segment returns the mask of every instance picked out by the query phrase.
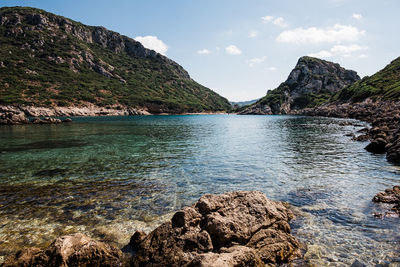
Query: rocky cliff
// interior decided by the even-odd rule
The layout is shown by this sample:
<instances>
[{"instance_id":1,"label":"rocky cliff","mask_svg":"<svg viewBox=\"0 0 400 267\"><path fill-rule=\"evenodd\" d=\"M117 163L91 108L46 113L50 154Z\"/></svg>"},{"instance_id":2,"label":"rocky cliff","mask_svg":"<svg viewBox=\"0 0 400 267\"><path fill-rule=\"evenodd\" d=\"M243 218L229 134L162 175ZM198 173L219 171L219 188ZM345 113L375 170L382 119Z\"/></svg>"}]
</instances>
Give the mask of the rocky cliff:
<instances>
[{"instance_id":1,"label":"rocky cliff","mask_svg":"<svg viewBox=\"0 0 400 267\"><path fill-rule=\"evenodd\" d=\"M37 9L24 7L5 7L0 9L0 105L19 105L47 107L84 107L90 105L113 108L118 107L144 109L151 113L167 112L174 113L225 110L230 108L229 102L211 90L193 81L187 72L180 65L155 51L144 48L142 44L128 37L101 27L86 26L78 22Z\"/></svg>"},{"instance_id":2,"label":"rocky cliff","mask_svg":"<svg viewBox=\"0 0 400 267\"><path fill-rule=\"evenodd\" d=\"M281 84L278 88L268 92L266 96L262 98L254 104L242 111L240 114L288 114L294 111L309 107L315 106L328 101L330 97L345 87L360 79L356 72L351 70L347 70L343 68L338 64L315 58L309 57L301 57L294 68L289 75L286 81Z\"/></svg>"}]
</instances>

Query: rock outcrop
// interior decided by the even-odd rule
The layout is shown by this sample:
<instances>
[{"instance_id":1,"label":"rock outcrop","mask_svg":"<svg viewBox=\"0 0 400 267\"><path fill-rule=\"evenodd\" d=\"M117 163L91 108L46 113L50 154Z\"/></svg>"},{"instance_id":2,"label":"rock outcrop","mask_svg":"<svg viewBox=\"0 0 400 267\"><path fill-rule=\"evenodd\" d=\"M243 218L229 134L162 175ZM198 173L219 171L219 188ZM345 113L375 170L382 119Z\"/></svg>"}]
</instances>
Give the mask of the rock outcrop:
<instances>
[{"instance_id":1,"label":"rock outcrop","mask_svg":"<svg viewBox=\"0 0 400 267\"><path fill-rule=\"evenodd\" d=\"M345 87L359 80L360 78L355 71L344 69L338 64L315 58L309 57L301 57L294 68L289 75L286 81L277 88L268 92L266 96L262 98L254 104L238 114L258 114L262 115L277 114L288 114L301 109L318 104L321 100L325 100Z\"/></svg>"},{"instance_id":2,"label":"rock outcrop","mask_svg":"<svg viewBox=\"0 0 400 267\"><path fill-rule=\"evenodd\" d=\"M23 111L16 107L10 106L0 106L0 125L10 125L15 124L13 125L24 124L28 124L29 120Z\"/></svg>"},{"instance_id":3,"label":"rock outcrop","mask_svg":"<svg viewBox=\"0 0 400 267\"><path fill-rule=\"evenodd\" d=\"M250 107L243 110L244 111L239 112L240 115L273 115L273 113L271 109L268 105L260 104L262 103L257 103Z\"/></svg>"},{"instance_id":4,"label":"rock outcrop","mask_svg":"<svg viewBox=\"0 0 400 267\"><path fill-rule=\"evenodd\" d=\"M281 203L270 200L260 192L254 191L250 192L236 192L219 195L205 195L191 207L187 207L176 213L171 220L163 224L148 235L138 232L131 238L131 245L138 250L132 262L133 266L256 266L274 265L288 262L299 256L299 242L290 233L289 221L293 216L289 210Z\"/></svg>"},{"instance_id":5,"label":"rock outcrop","mask_svg":"<svg viewBox=\"0 0 400 267\"><path fill-rule=\"evenodd\" d=\"M147 235L143 232L138 231L131 237L130 245L135 252L133 256L124 253L120 250L110 245L96 241L80 233L59 237L47 249L31 248L20 251L13 257L6 260L2 267L21 266L62 266L66 267L77 266L200 266L214 267L255 266L274 266L287 263L300 256L300 245L297 239L290 234L289 221L293 218L293 214L283 203L270 200L261 192L253 191L241 191L214 195L204 195L193 206L184 208L174 214L171 220L166 222Z\"/></svg>"},{"instance_id":6,"label":"rock outcrop","mask_svg":"<svg viewBox=\"0 0 400 267\"><path fill-rule=\"evenodd\" d=\"M391 189L387 189L383 192L378 193L373 199L373 202L379 203L383 203L392 204L389 206L391 206L389 211L385 212L385 214L375 214L375 216L380 217L399 217L400 215L400 186L395 186Z\"/></svg>"},{"instance_id":7,"label":"rock outcrop","mask_svg":"<svg viewBox=\"0 0 400 267\"><path fill-rule=\"evenodd\" d=\"M50 112L50 116L70 116L62 113L56 113L55 110L47 109L48 112L34 112L36 113L29 112L29 109L34 110L36 109L34 107L12 106L0 106L0 125L10 125L33 124L58 124L66 122L72 122L71 118L67 118L63 120L55 118L48 117ZM30 121L28 117L33 117ZM40 107L39 110L44 111ZM71 114L71 111L67 113Z\"/></svg>"},{"instance_id":8,"label":"rock outcrop","mask_svg":"<svg viewBox=\"0 0 400 267\"><path fill-rule=\"evenodd\" d=\"M110 267L117 266L122 266L124 261L124 255L119 249L104 243L96 241L82 234L78 233L57 238L49 247L44 250L37 248L31 248L18 252L15 257L7 260L2 267L33 266L43 267L50 266L59 266L63 267L82 266L106 266Z\"/></svg>"}]
</instances>

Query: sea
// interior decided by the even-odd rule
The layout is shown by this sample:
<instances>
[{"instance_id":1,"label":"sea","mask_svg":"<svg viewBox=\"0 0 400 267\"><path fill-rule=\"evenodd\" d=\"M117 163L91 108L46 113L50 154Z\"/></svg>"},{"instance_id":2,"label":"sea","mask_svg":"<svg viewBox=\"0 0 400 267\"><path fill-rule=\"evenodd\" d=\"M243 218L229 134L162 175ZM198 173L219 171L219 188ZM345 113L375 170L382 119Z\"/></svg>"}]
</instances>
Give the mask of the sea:
<instances>
[{"instance_id":1,"label":"sea","mask_svg":"<svg viewBox=\"0 0 400 267\"><path fill-rule=\"evenodd\" d=\"M203 194L214 194L239 190L257 190L265 193L270 199L289 202L296 216L291 222L292 232L307 249L304 256L306 262L315 266L348 266L354 263L361 263L370 266L400 266L400 218L377 218L373 214L385 212L386 206L371 201L375 194L400 183L400 167L387 162L384 155L371 154L364 149L368 142L355 142L350 135L369 125L364 122L346 119L294 116L221 115L170 115L103 117L76 117L71 124L0 126L0 261L20 249L32 246L45 247L60 235L81 232L99 240L108 242L122 248L128 243L131 235L137 230L149 232L165 221L171 218L174 212L197 201Z\"/></svg>"}]
</instances>

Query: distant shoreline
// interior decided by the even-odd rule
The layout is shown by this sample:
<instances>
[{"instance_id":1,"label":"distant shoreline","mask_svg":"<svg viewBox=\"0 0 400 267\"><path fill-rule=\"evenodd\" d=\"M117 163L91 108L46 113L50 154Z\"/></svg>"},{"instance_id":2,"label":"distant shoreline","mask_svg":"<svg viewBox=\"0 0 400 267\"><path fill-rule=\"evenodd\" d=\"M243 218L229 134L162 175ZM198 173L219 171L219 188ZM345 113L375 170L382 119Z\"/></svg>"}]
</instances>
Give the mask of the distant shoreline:
<instances>
[{"instance_id":1,"label":"distant shoreline","mask_svg":"<svg viewBox=\"0 0 400 267\"><path fill-rule=\"evenodd\" d=\"M31 118L77 117L86 117L109 116L124 116L147 115L205 115L228 114L236 114L234 113L229 113L225 111L215 111L193 112L184 112L180 113L172 112L163 112L163 109L159 112L155 112L155 109L150 111L147 107L130 107L118 105L105 107L101 107L91 104L86 104L88 105L63 107L58 106L54 107L43 107L19 105L0 105L0 125L29 124Z\"/></svg>"}]
</instances>

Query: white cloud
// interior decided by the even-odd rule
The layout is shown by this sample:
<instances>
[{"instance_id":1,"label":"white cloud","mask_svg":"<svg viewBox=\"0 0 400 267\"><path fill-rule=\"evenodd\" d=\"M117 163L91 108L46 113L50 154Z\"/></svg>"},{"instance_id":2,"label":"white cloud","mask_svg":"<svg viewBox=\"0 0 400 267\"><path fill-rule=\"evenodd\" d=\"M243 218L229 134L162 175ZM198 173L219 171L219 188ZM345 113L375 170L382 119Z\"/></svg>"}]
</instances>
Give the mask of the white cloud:
<instances>
[{"instance_id":1,"label":"white cloud","mask_svg":"<svg viewBox=\"0 0 400 267\"><path fill-rule=\"evenodd\" d=\"M277 26L283 27L287 27L290 26L286 22L283 17L279 17L275 18L273 16L269 16L269 15L261 18L264 23L271 23Z\"/></svg>"},{"instance_id":2,"label":"white cloud","mask_svg":"<svg viewBox=\"0 0 400 267\"><path fill-rule=\"evenodd\" d=\"M234 55L239 55L243 52L236 46L234 45L230 45L226 47L225 50L227 54Z\"/></svg>"},{"instance_id":3,"label":"white cloud","mask_svg":"<svg viewBox=\"0 0 400 267\"><path fill-rule=\"evenodd\" d=\"M265 22L269 22L273 21L274 17L272 16L266 16L262 17L262 20Z\"/></svg>"},{"instance_id":4,"label":"white cloud","mask_svg":"<svg viewBox=\"0 0 400 267\"><path fill-rule=\"evenodd\" d=\"M368 49L368 47L355 44L351 44L353 45L346 45L348 46L342 45L336 45L332 47L329 51L327 50L323 50L319 52L315 53L309 54L309 56L320 58L328 58L337 56L340 57L352 57L354 53L364 51ZM365 53L358 56L358 57L362 58L366 57Z\"/></svg>"},{"instance_id":5,"label":"white cloud","mask_svg":"<svg viewBox=\"0 0 400 267\"><path fill-rule=\"evenodd\" d=\"M366 32L355 27L350 25L335 24L335 25L330 27L324 28L311 27L305 29L300 27L292 30L283 31L277 38L278 42L290 43L301 44L308 44L331 43L339 43L347 41L352 42L359 40Z\"/></svg>"},{"instance_id":6,"label":"white cloud","mask_svg":"<svg viewBox=\"0 0 400 267\"><path fill-rule=\"evenodd\" d=\"M212 52L207 49L201 49L203 50L198 50L197 53L202 55L206 55L211 53Z\"/></svg>"},{"instance_id":7,"label":"white cloud","mask_svg":"<svg viewBox=\"0 0 400 267\"><path fill-rule=\"evenodd\" d=\"M158 36L147 36L141 37L143 36L138 36L134 38L134 39L139 42L146 48L151 49L165 56L168 49L168 46L161 40L156 37Z\"/></svg>"},{"instance_id":8,"label":"white cloud","mask_svg":"<svg viewBox=\"0 0 400 267\"><path fill-rule=\"evenodd\" d=\"M218 52L220 51L220 47L217 46L216 49L217 53Z\"/></svg>"},{"instance_id":9,"label":"white cloud","mask_svg":"<svg viewBox=\"0 0 400 267\"><path fill-rule=\"evenodd\" d=\"M249 36L248 34L249 38L254 38L258 36L258 31L254 30L250 30L252 31L249 31Z\"/></svg>"},{"instance_id":10,"label":"white cloud","mask_svg":"<svg viewBox=\"0 0 400 267\"><path fill-rule=\"evenodd\" d=\"M354 19L358 20L362 19L362 15L357 13L353 13L352 16Z\"/></svg>"},{"instance_id":11,"label":"white cloud","mask_svg":"<svg viewBox=\"0 0 400 267\"><path fill-rule=\"evenodd\" d=\"M257 58L253 58L247 61L247 62L250 67L254 67L255 65L263 63L266 59L266 56L262 56L264 57Z\"/></svg>"},{"instance_id":12,"label":"white cloud","mask_svg":"<svg viewBox=\"0 0 400 267\"><path fill-rule=\"evenodd\" d=\"M364 58L368 58L368 55L364 54L359 55L359 58L364 59Z\"/></svg>"},{"instance_id":13,"label":"white cloud","mask_svg":"<svg viewBox=\"0 0 400 267\"><path fill-rule=\"evenodd\" d=\"M278 69L275 67L269 67L268 70L271 71L275 71Z\"/></svg>"}]
</instances>

